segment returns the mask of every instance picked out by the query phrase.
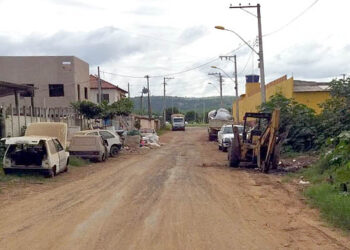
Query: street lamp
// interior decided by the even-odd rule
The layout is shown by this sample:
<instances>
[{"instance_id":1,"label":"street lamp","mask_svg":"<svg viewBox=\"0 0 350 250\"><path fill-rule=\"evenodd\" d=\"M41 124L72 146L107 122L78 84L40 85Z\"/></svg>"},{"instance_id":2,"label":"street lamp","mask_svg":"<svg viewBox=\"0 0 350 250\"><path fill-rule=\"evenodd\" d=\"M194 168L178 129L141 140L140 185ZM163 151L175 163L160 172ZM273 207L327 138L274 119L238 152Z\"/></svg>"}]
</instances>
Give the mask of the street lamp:
<instances>
[{"instance_id":1,"label":"street lamp","mask_svg":"<svg viewBox=\"0 0 350 250\"><path fill-rule=\"evenodd\" d=\"M236 81L235 81L222 69L216 66L211 66L211 68L219 69L220 70L235 83L235 87L236 99L236 117L237 121L235 122L239 123L239 103L238 90L237 75L236 76ZM236 75L238 73L236 72L235 72ZM237 71L237 69L235 70Z\"/></svg>"},{"instance_id":2,"label":"street lamp","mask_svg":"<svg viewBox=\"0 0 350 250\"><path fill-rule=\"evenodd\" d=\"M215 26L216 29L228 31L235 34L238 37L255 53L259 56L260 79L261 97L262 104L266 102L265 85L265 81L264 62L263 51L261 43L259 43L259 52L258 52L245 40L236 32L232 30L226 28L222 26Z\"/></svg>"}]
</instances>

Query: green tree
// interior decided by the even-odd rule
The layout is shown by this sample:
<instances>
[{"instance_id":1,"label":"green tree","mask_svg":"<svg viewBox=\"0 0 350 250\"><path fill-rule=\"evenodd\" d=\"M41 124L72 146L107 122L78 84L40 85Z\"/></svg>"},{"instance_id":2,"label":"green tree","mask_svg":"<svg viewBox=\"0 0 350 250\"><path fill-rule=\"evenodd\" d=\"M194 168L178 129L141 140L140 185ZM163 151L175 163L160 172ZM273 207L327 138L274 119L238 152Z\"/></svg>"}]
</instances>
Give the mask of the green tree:
<instances>
[{"instance_id":1,"label":"green tree","mask_svg":"<svg viewBox=\"0 0 350 250\"><path fill-rule=\"evenodd\" d=\"M317 121L315 111L303 104L297 103L295 100L286 98L286 97L279 93L271 97L270 100L263 104L259 107L260 111L265 112L271 112L278 107L280 110L280 125L279 134L287 133L287 138L285 144L290 148L295 151L302 151L309 150L315 147L315 142L317 135Z\"/></svg>"},{"instance_id":2,"label":"green tree","mask_svg":"<svg viewBox=\"0 0 350 250\"><path fill-rule=\"evenodd\" d=\"M198 117L198 114L193 110L186 112L185 116L185 120L189 122L196 122Z\"/></svg>"},{"instance_id":3,"label":"green tree","mask_svg":"<svg viewBox=\"0 0 350 250\"><path fill-rule=\"evenodd\" d=\"M176 107L170 107L166 109L166 120L169 121L170 121L172 113L173 114L175 114L180 113L179 109Z\"/></svg>"},{"instance_id":4,"label":"green tree","mask_svg":"<svg viewBox=\"0 0 350 250\"><path fill-rule=\"evenodd\" d=\"M102 108L94 103L85 100L80 102L75 102L71 103L72 107L76 110L82 115L89 119L101 118L100 117L102 113Z\"/></svg>"},{"instance_id":5,"label":"green tree","mask_svg":"<svg viewBox=\"0 0 350 250\"><path fill-rule=\"evenodd\" d=\"M350 78L343 79L335 80L331 81L330 88L331 98L326 101L320 105L323 109L319 117L319 125L318 129L319 131L318 142L320 145L324 143L327 138L332 138L336 137L343 131L350 131Z\"/></svg>"}]
</instances>

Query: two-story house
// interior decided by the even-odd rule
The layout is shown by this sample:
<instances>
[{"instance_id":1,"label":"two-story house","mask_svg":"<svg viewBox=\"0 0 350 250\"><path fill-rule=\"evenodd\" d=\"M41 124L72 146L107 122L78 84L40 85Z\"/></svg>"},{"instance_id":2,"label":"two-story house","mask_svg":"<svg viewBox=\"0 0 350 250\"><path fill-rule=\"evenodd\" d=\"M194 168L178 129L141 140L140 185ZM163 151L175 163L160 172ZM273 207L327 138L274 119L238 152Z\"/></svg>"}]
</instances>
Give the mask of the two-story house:
<instances>
[{"instance_id":1,"label":"two-story house","mask_svg":"<svg viewBox=\"0 0 350 250\"><path fill-rule=\"evenodd\" d=\"M35 101L34 106L50 108L59 107L70 107L72 102L89 99L89 64L78 58L73 56L0 56L0 80L20 84L27 84L35 87L34 96ZM21 105L31 106L30 97L21 94L19 100ZM0 97L0 103L14 104L14 97Z\"/></svg>"}]
</instances>

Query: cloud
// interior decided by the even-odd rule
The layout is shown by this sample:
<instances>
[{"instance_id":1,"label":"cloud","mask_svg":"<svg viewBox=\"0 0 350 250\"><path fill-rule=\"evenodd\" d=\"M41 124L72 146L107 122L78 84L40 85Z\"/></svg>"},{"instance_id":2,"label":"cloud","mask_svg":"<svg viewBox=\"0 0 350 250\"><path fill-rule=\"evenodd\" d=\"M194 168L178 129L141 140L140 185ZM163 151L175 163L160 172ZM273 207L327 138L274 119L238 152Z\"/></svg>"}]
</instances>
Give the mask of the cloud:
<instances>
[{"instance_id":1,"label":"cloud","mask_svg":"<svg viewBox=\"0 0 350 250\"><path fill-rule=\"evenodd\" d=\"M184 43L191 43L195 41L204 36L207 32L208 28L203 26L194 26L196 27L191 27L186 29L180 34L179 39L180 40Z\"/></svg>"},{"instance_id":2,"label":"cloud","mask_svg":"<svg viewBox=\"0 0 350 250\"><path fill-rule=\"evenodd\" d=\"M91 65L97 65L113 61L117 61L123 57L137 53L146 51L154 45L146 39L138 39L125 32L113 27L106 27L87 32L67 32L63 31L56 33L51 36L42 36L37 34L33 34L20 41L14 41L6 37L1 37L0 46L0 55L16 56L23 55L29 56L32 55L74 55L81 58L86 61Z\"/></svg>"},{"instance_id":3,"label":"cloud","mask_svg":"<svg viewBox=\"0 0 350 250\"><path fill-rule=\"evenodd\" d=\"M95 5L88 4L88 3L76 0L49 0L53 3L58 5L74 7L79 8L95 9L99 9L99 10L103 9L103 8L95 6Z\"/></svg>"},{"instance_id":4,"label":"cloud","mask_svg":"<svg viewBox=\"0 0 350 250\"><path fill-rule=\"evenodd\" d=\"M310 43L298 44L293 46L283 51L265 63L269 74L277 75L281 75L292 72L295 78L318 79L333 77L337 76L342 73L350 72L350 67L347 61L350 55L350 47L346 46L338 49L327 46L317 42L308 42Z\"/></svg>"},{"instance_id":5,"label":"cloud","mask_svg":"<svg viewBox=\"0 0 350 250\"><path fill-rule=\"evenodd\" d=\"M137 15L154 16L158 16L162 14L164 12L159 8L148 6L141 6L133 10L126 12L129 13Z\"/></svg>"}]
</instances>

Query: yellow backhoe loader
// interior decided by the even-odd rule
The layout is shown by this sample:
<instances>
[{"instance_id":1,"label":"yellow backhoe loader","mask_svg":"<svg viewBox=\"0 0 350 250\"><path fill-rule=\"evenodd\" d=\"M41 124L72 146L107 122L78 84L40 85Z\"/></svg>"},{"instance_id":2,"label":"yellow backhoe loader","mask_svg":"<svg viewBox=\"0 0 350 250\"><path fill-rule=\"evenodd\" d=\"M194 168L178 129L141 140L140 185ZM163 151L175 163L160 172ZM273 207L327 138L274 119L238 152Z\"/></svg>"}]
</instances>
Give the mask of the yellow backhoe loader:
<instances>
[{"instance_id":1,"label":"yellow backhoe loader","mask_svg":"<svg viewBox=\"0 0 350 250\"><path fill-rule=\"evenodd\" d=\"M238 167L241 165L257 166L262 172L267 173L270 168L275 168L277 167L279 155L276 154L275 150L279 127L280 109L276 109L271 113L246 113L244 117L244 128L242 136L240 136L237 128L233 127L234 136L231 141L231 144L228 151L228 159L231 167ZM249 123L255 123L252 129L249 125Z\"/></svg>"}]
</instances>

